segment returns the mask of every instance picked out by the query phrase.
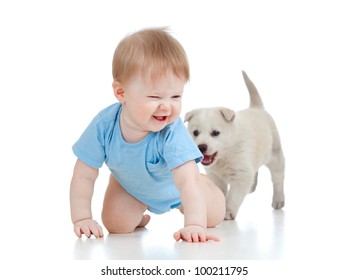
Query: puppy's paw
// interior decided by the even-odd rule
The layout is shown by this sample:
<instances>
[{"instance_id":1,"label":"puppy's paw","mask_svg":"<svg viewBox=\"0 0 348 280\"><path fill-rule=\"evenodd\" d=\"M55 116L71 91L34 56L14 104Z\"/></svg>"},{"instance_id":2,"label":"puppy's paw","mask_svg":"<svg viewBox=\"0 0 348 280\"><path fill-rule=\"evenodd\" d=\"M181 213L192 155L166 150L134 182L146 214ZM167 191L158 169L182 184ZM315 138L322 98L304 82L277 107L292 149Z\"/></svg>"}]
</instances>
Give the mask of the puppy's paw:
<instances>
[{"instance_id":1,"label":"puppy's paw","mask_svg":"<svg viewBox=\"0 0 348 280\"><path fill-rule=\"evenodd\" d=\"M235 219L235 215L230 211L227 211L225 215L225 220L234 220Z\"/></svg>"},{"instance_id":2,"label":"puppy's paw","mask_svg":"<svg viewBox=\"0 0 348 280\"><path fill-rule=\"evenodd\" d=\"M275 200L272 202L272 207L275 209L280 209L284 207L285 203L285 201L283 200L279 201Z\"/></svg>"}]
</instances>

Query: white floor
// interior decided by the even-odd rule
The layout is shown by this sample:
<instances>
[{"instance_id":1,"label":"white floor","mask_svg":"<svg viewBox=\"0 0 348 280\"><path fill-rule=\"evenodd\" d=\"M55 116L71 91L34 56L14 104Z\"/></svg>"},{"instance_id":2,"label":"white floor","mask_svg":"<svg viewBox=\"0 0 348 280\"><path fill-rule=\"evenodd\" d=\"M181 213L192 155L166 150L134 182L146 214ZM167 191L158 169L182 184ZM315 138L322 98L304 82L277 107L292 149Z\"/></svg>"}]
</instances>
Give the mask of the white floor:
<instances>
[{"instance_id":1,"label":"white floor","mask_svg":"<svg viewBox=\"0 0 348 280\"><path fill-rule=\"evenodd\" d=\"M144 229L140 229L131 234L118 235L116 234L108 234L102 239L87 239L85 238L76 240L73 249L73 259L120 259L124 260L145 259L178 259L182 260L203 259L281 259L285 257L286 250L285 245L285 227L286 215L285 211L272 211L270 207L268 212L262 217L255 213L258 218L254 220L247 216L241 216L240 221L226 221L216 228L209 230L210 232L219 236L221 241L217 242L210 241L205 244L192 244L185 242L176 242L172 237L173 233L181 227L183 218L179 211L173 211L167 214L153 217L151 223Z\"/></svg>"},{"instance_id":2,"label":"white floor","mask_svg":"<svg viewBox=\"0 0 348 280\"><path fill-rule=\"evenodd\" d=\"M319 189L311 202L310 197L313 187L299 191L298 186L291 186L291 180L287 181L286 196L286 207L282 210L273 210L271 206L272 191L270 179L266 169L262 169L259 176L259 184L255 192L247 196L235 221L224 221L220 226L209 230L220 237L220 242L209 241L205 244L192 244L184 242L176 242L172 237L173 233L183 226L183 217L180 212L175 210L162 215L152 215L152 219L145 229L140 229L131 234L120 235L108 234L105 230L105 237L101 239L77 239L71 234L69 242L73 259L108 260L154 260L158 259L165 260L283 260L295 260L311 258L324 259L337 256L342 251L348 248L345 236L347 232L344 214L339 208L343 206L337 203L337 209L331 206L325 210L325 200L331 201L335 194L326 194ZM336 198L338 202L342 198Z\"/></svg>"}]
</instances>

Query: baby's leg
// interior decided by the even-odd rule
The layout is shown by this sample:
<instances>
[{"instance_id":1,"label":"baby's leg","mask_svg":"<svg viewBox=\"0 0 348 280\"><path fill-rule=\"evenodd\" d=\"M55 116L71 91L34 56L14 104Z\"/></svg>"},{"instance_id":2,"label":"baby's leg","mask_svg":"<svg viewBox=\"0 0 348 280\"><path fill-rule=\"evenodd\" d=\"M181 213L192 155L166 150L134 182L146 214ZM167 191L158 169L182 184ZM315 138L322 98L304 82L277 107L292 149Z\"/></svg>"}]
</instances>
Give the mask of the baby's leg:
<instances>
[{"instance_id":1,"label":"baby's leg","mask_svg":"<svg viewBox=\"0 0 348 280\"><path fill-rule=\"evenodd\" d=\"M208 176L201 174L200 178L202 183L201 184L206 200L207 206L207 227L214 227L219 224L224 220L226 209L225 197L222 191L210 180Z\"/></svg>"},{"instance_id":2,"label":"baby's leg","mask_svg":"<svg viewBox=\"0 0 348 280\"><path fill-rule=\"evenodd\" d=\"M147 206L132 196L127 192L123 188L115 178L111 174L108 186L105 194L102 215L102 219L103 223L107 230L111 233L129 233L134 231L136 227L144 227L148 223L150 219L150 215L144 215L144 213L147 209Z\"/></svg>"}]
</instances>

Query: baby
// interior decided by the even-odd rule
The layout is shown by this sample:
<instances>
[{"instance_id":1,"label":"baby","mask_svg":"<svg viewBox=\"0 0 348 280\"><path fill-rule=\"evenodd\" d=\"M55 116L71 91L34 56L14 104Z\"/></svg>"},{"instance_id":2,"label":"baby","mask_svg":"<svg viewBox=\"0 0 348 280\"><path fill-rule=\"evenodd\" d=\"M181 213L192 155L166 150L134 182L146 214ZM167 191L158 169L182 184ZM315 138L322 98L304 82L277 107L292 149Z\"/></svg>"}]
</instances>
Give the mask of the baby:
<instances>
[{"instance_id":1,"label":"baby","mask_svg":"<svg viewBox=\"0 0 348 280\"><path fill-rule=\"evenodd\" d=\"M184 215L184 227L173 234L176 241L183 240L189 242L205 242L209 240L218 240L217 236L207 234L207 227L214 227L223 221L225 213L225 199L221 191L204 175L199 173L197 163L203 158L180 118L181 106L184 86L189 79L189 64L183 47L163 28L154 28L141 30L126 37L120 42L115 51L112 65L114 94L118 102L104 109L94 118L73 147L73 151L78 158L74 168L70 191L71 216L76 236L81 237L83 233L89 238L92 234L97 238L103 237L102 227L92 218L91 203L95 182L98 176L98 169L105 163L111 171L109 182L105 195L102 213L102 220L105 227L110 233L129 233L148 224L150 216L143 213L147 210L160 215L177 207Z\"/></svg>"}]
</instances>

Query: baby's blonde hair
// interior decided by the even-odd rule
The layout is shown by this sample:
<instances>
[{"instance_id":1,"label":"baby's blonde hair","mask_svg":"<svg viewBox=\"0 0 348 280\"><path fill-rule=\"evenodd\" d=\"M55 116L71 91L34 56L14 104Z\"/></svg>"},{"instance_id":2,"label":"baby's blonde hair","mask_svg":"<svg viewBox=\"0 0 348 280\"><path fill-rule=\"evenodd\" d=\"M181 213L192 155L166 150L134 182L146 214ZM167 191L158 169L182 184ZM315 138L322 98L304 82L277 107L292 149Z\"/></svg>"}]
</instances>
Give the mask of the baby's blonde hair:
<instances>
[{"instance_id":1,"label":"baby's blonde hair","mask_svg":"<svg viewBox=\"0 0 348 280\"><path fill-rule=\"evenodd\" d=\"M185 51L179 42L169 34L167 28L151 28L147 29L144 29L125 37L118 45L115 51L112 64L112 72L114 81L125 83L129 81L135 75L140 74L144 77L149 74L152 82L154 82L163 75L165 75L169 69L177 76L183 79L187 82L190 78L189 65Z\"/></svg>"}]
</instances>

